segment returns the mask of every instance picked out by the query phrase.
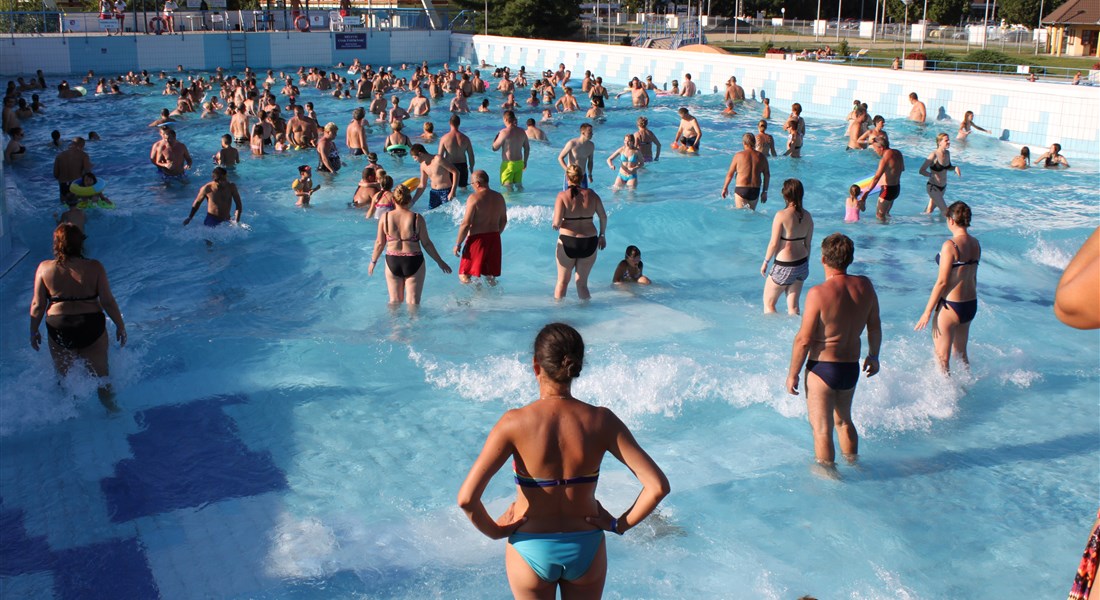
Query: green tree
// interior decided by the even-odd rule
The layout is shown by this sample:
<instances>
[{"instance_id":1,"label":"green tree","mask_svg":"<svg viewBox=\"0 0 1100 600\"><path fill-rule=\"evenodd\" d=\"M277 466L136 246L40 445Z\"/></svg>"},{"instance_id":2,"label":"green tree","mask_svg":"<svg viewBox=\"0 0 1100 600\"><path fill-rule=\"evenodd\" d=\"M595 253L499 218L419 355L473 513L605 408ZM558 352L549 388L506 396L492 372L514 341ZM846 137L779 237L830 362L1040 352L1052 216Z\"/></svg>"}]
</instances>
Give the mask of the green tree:
<instances>
[{"instance_id":1,"label":"green tree","mask_svg":"<svg viewBox=\"0 0 1100 600\"><path fill-rule=\"evenodd\" d=\"M929 21L935 22L947 25L959 23L962 16L970 9L970 0L927 0L927 17ZM885 4L887 16L899 23L904 22L905 17L904 6L900 0L886 0ZM908 23L918 23L924 14L924 0L910 0L908 7Z\"/></svg>"},{"instance_id":2,"label":"green tree","mask_svg":"<svg viewBox=\"0 0 1100 600\"><path fill-rule=\"evenodd\" d=\"M1037 25L1040 17L1039 12L1041 5L1044 17L1065 2L1062 0L1048 0L1044 1L1038 0L1003 0L998 4L1000 17L1005 19L1008 24L1022 24L1031 28Z\"/></svg>"},{"instance_id":3,"label":"green tree","mask_svg":"<svg viewBox=\"0 0 1100 600\"><path fill-rule=\"evenodd\" d=\"M553 39L568 39L579 30L579 0L488 0L489 29L491 33L515 37ZM483 11L486 5L485 0L455 0L454 4L461 8L469 10Z\"/></svg>"}]
</instances>

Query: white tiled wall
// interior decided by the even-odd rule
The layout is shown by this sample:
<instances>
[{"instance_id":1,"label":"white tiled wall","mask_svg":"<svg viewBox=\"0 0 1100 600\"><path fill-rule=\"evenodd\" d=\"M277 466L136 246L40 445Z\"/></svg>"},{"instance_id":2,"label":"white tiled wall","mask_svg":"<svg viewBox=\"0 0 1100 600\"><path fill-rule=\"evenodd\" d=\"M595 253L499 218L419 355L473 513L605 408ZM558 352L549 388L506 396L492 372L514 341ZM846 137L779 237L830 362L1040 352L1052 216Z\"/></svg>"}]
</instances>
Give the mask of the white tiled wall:
<instances>
[{"instance_id":1,"label":"white tiled wall","mask_svg":"<svg viewBox=\"0 0 1100 600\"><path fill-rule=\"evenodd\" d=\"M699 89L710 94L716 85L722 94L725 82L731 74L748 91L765 92L775 107L786 111L792 102L802 103L805 114L844 118L856 97L870 105L872 112L890 118L907 117L909 109L908 93L915 92L926 103L930 121L943 110L947 118L957 123L968 109L975 112L975 121L1011 143L1043 147L1058 141L1069 154L1096 158L1100 153L1100 88L1051 83L1030 83L1022 79L926 72L896 71L799 61L780 61L732 55L703 54L616 46L454 34L451 38L451 56L478 64L481 60L498 65L524 66L532 73L555 68L563 61L578 78L586 70L619 81L631 76L652 75L658 86L673 79L682 80L684 72L690 72Z\"/></svg>"}]
</instances>

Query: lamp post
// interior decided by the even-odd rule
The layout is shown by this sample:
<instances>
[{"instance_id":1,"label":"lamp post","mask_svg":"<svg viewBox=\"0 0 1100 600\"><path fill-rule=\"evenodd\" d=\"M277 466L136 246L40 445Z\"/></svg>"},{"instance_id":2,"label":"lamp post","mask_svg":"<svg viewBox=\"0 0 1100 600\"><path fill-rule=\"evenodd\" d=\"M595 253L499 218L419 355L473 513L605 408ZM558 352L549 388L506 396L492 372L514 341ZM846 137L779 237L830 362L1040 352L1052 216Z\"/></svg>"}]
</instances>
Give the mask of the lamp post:
<instances>
[{"instance_id":1,"label":"lamp post","mask_svg":"<svg viewBox=\"0 0 1100 600\"><path fill-rule=\"evenodd\" d=\"M842 0L838 0L838 11L837 15L838 15L836 24L837 26L837 30L836 41L839 45L840 39L841 18Z\"/></svg>"},{"instance_id":2,"label":"lamp post","mask_svg":"<svg viewBox=\"0 0 1100 600\"><path fill-rule=\"evenodd\" d=\"M1043 0L1041 0L1039 14L1038 25L1034 34L1035 36L1035 54L1038 55L1039 51L1039 41L1041 34L1039 30L1043 29L1042 28L1042 21L1044 4Z\"/></svg>"},{"instance_id":3,"label":"lamp post","mask_svg":"<svg viewBox=\"0 0 1100 600\"><path fill-rule=\"evenodd\" d=\"M817 5L816 19L815 20L814 27L815 41L819 40L818 23L820 22L821 6L821 0L818 0Z\"/></svg>"},{"instance_id":4,"label":"lamp post","mask_svg":"<svg viewBox=\"0 0 1100 600\"><path fill-rule=\"evenodd\" d=\"M488 33L488 0L485 0L484 21L484 34L487 35Z\"/></svg>"},{"instance_id":5,"label":"lamp post","mask_svg":"<svg viewBox=\"0 0 1100 600\"><path fill-rule=\"evenodd\" d=\"M906 48L908 29L908 7L910 0L901 0L903 5L904 17L904 21L902 35L903 46L902 51L902 58L904 59L906 56Z\"/></svg>"},{"instance_id":6,"label":"lamp post","mask_svg":"<svg viewBox=\"0 0 1100 600\"><path fill-rule=\"evenodd\" d=\"M923 14L922 19L922 36L920 42L919 48L923 49L925 39L929 33L926 31L927 23L927 12L928 0L924 0Z\"/></svg>"}]
</instances>

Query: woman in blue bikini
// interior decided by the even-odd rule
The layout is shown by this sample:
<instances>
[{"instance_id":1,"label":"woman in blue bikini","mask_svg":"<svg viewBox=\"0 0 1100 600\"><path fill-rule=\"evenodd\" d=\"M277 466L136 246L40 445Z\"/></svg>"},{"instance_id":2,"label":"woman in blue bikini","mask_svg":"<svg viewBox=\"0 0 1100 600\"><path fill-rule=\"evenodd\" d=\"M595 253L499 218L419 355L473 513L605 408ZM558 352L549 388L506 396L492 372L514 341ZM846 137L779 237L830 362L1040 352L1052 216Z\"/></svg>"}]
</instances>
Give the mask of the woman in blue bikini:
<instances>
[{"instance_id":1,"label":"woman in blue bikini","mask_svg":"<svg viewBox=\"0 0 1100 600\"><path fill-rule=\"evenodd\" d=\"M511 590L516 598L555 598L559 587L563 598L597 598L602 595L607 565L605 530L621 535L645 519L670 491L668 480L653 459L640 447L627 427L608 409L590 405L571 396L571 381L582 373L585 345L579 333L567 324L555 323L544 326L534 341L533 369L539 385L539 398L526 406L506 412L493 428L459 492L457 502L480 532L493 539L507 538L506 569ZM609 451L636 474L643 487L632 506L615 518L597 500L595 494L602 459ZM491 517L480 499L490 480L510 457L512 461L517 489L517 500L496 520Z\"/></svg>"},{"instance_id":2,"label":"woman in blue bikini","mask_svg":"<svg viewBox=\"0 0 1100 600\"><path fill-rule=\"evenodd\" d=\"M637 148L634 134L629 134L624 137L624 144L606 159L608 166L613 170L618 169L618 174L611 188L618 189L625 187L632 189L636 189L639 171L643 165L642 157ZM619 166L614 165L615 158L619 158Z\"/></svg>"},{"instance_id":3,"label":"woman in blue bikini","mask_svg":"<svg viewBox=\"0 0 1100 600\"><path fill-rule=\"evenodd\" d=\"M970 324L977 311L976 275L981 253L980 245L977 239L968 233L971 219L971 211L968 205L962 202L956 202L949 206L946 214L948 227L954 237L944 243L936 259L938 266L938 275L925 310L915 326L916 331L923 330L934 317L933 336L935 354L943 371L949 372L949 363L952 349L964 364L969 365L967 346Z\"/></svg>"}]
</instances>

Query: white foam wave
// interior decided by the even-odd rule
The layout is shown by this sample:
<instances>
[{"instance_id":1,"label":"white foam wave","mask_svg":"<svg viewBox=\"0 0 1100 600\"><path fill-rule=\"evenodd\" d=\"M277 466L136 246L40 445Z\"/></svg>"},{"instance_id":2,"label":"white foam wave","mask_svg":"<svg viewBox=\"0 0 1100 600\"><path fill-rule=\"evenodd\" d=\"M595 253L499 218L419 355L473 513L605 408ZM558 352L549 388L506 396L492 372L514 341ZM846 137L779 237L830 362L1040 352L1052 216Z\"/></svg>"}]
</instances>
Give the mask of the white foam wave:
<instances>
[{"instance_id":1,"label":"white foam wave","mask_svg":"<svg viewBox=\"0 0 1100 600\"><path fill-rule=\"evenodd\" d=\"M14 359L25 367L10 377L5 376L4 401L0 403L0 436L5 436L78 417L83 409L99 414L100 407L97 394L98 380L85 368L76 366L60 379L60 385L54 385L56 374L48 348L44 347L38 352L29 349L15 353ZM145 349L138 347L119 348L115 346L110 349L109 361L111 372L110 380L120 406L126 410L125 391L143 378ZM114 336L113 329L109 329L109 335Z\"/></svg>"},{"instance_id":2,"label":"white foam wave","mask_svg":"<svg viewBox=\"0 0 1100 600\"><path fill-rule=\"evenodd\" d=\"M760 404L768 406L784 417L802 419L807 415L804 396L791 396L784 391L785 367L781 357L742 355L719 357L705 364L691 357L664 353L648 356L629 356L616 346L592 353L581 376L574 384L573 394L614 411L630 425L649 415L677 416L686 404L719 400L738 408ZM930 349L902 339L890 351L898 354L896 364L927 360L927 369L899 369L888 366L875 377L861 380L853 415L862 430L869 433L928 429L934 421L954 417L968 379L963 373L952 378L942 375L932 362ZM537 392L528 364L517 355L494 355L466 364L449 364L410 348L409 356L424 372L427 383L474 401L495 401L510 406L520 406L534 398ZM762 365L770 370L764 372L754 371Z\"/></svg>"},{"instance_id":3,"label":"white foam wave","mask_svg":"<svg viewBox=\"0 0 1100 600\"><path fill-rule=\"evenodd\" d=\"M1067 251L1041 239L1037 238L1034 244L1030 245L1026 253L1026 258L1034 263L1055 268L1060 271L1065 269L1068 265L1073 255L1073 251Z\"/></svg>"}]
</instances>

